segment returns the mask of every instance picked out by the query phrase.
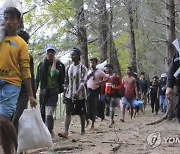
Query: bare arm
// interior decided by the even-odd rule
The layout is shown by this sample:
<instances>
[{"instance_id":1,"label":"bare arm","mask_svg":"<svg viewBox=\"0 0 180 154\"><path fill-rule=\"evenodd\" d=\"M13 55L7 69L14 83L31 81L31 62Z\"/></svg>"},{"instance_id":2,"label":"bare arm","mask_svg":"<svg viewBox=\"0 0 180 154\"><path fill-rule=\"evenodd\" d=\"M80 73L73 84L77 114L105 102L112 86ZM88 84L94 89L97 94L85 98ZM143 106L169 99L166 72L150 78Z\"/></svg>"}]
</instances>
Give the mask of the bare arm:
<instances>
[{"instance_id":1,"label":"bare arm","mask_svg":"<svg viewBox=\"0 0 180 154\"><path fill-rule=\"evenodd\" d=\"M136 95L136 99L139 99L138 92L137 84L136 83L136 79L134 79L134 86Z\"/></svg>"},{"instance_id":2,"label":"bare arm","mask_svg":"<svg viewBox=\"0 0 180 154\"><path fill-rule=\"evenodd\" d=\"M24 84L25 82L26 89L28 93L31 107L35 107L37 104L37 103L33 95L32 87L31 82L31 78L26 78L28 79L24 79Z\"/></svg>"},{"instance_id":3,"label":"bare arm","mask_svg":"<svg viewBox=\"0 0 180 154\"><path fill-rule=\"evenodd\" d=\"M109 76L109 75L103 72L102 73L102 80L101 80L96 84L100 85L105 82L108 81L110 77Z\"/></svg>"},{"instance_id":4,"label":"bare arm","mask_svg":"<svg viewBox=\"0 0 180 154\"><path fill-rule=\"evenodd\" d=\"M157 94L157 98L159 98L160 94L160 87L158 85Z\"/></svg>"},{"instance_id":5,"label":"bare arm","mask_svg":"<svg viewBox=\"0 0 180 154\"><path fill-rule=\"evenodd\" d=\"M173 88L169 87L166 89L166 96L168 100L171 100L172 98Z\"/></svg>"},{"instance_id":6,"label":"bare arm","mask_svg":"<svg viewBox=\"0 0 180 154\"><path fill-rule=\"evenodd\" d=\"M51 69L52 70L56 69L56 65L57 59L56 60L54 57L53 62Z\"/></svg>"}]
</instances>

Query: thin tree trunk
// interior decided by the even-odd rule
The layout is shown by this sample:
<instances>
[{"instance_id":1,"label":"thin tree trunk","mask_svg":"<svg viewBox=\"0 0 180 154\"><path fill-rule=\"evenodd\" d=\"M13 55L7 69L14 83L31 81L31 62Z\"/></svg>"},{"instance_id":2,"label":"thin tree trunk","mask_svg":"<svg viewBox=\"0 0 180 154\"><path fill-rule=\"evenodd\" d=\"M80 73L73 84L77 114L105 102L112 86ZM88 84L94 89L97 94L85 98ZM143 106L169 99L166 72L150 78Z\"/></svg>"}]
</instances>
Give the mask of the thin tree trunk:
<instances>
[{"instance_id":1,"label":"thin tree trunk","mask_svg":"<svg viewBox=\"0 0 180 154\"><path fill-rule=\"evenodd\" d=\"M110 20L109 24L110 22L109 27L109 39L110 55L110 63L112 63L114 67L114 72L117 74L121 75L121 71L119 62L118 58L117 51L114 41L112 31L113 14L112 9L112 0L110 0Z\"/></svg>"},{"instance_id":2,"label":"thin tree trunk","mask_svg":"<svg viewBox=\"0 0 180 154\"><path fill-rule=\"evenodd\" d=\"M172 43L175 39L176 38L175 31L175 7L174 0L166 0L166 20L167 28L166 33L167 41L166 56L165 62L166 64L166 68L168 71L168 67L173 57L175 50L174 52L174 48L172 44Z\"/></svg>"},{"instance_id":3,"label":"thin tree trunk","mask_svg":"<svg viewBox=\"0 0 180 154\"><path fill-rule=\"evenodd\" d=\"M77 21L77 32L78 42L82 51L81 60L83 64L87 67L88 67L88 49L87 42L88 44L87 39L87 34L85 24L86 26L84 11L83 4L83 0L77 0L76 5L77 17L76 15Z\"/></svg>"},{"instance_id":4,"label":"thin tree trunk","mask_svg":"<svg viewBox=\"0 0 180 154\"><path fill-rule=\"evenodd\" d=\"M108 24L107 26L108 17L106 7L106 0L97 0L97 2L99 9L99 31L100 35L99 36L100 52L100 62L102 62L108 59L107 51L108 49Z\"/></svg>"},{"instance_id":5,"label":"thin tree trunk","mask_svg":"<svg viewBox=\"0 0 180 154\"><path fill-rule=\"evenodd\" d=\"M135 40L134 25L133 13L134 13L131 0L127 0L129 1L125 2L127 8L129 21L129 32L130 38L131 54L131 62L132 68L134 72L137 72L136 57L136 53Z\"/></svg>"}]
</instances>

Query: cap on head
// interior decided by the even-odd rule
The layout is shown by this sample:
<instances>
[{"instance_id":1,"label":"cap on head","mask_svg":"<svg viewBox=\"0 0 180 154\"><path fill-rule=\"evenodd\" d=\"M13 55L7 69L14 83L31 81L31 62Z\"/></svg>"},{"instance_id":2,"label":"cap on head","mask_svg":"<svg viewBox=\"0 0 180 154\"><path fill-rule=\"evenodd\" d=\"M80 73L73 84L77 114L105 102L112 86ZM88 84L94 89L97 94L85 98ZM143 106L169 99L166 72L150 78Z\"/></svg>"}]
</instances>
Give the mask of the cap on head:
<instances>
[{"instance_id":1,"label":"cap on head","mask_svg":"<svg viewBox=\"0 0 180 154\"><path fill-rule=\"evenodd\" d=\"M105 67L113 69L113 65L109 63L104 66Z\"/></svg>"},{"instance_id":2,"label":"cap on head","mask_svg":"<svg viewBox=\"0 0 180 154\"><path fill-rule=\"evenodd\" d=\"M46 44L44 49L46 52L51 49L52 50L56 51L56 49L55 45L51 44L47 44L47 46Z\"/></svg>"},{"instance_id":3,"label":"cap on head","mask_svg":"<svg viewBox=\"0 0 180 154\"><path fill-rule=\"evenodd\" d=\"M81 53L81 50L78 48L74 47L71 51L74 53L78 54L80 57Z\"/></svg>"},{"instance_id":4,"label":"cap on head","mask_svg":"<svg viewBox=\"0 0 180 154\"><path fill-rule=\"evenodd\" d=\"M167 74L166 73L162 73L164 74L161 74L161 78L167 78Z\"/></svg>"}]
</instances>

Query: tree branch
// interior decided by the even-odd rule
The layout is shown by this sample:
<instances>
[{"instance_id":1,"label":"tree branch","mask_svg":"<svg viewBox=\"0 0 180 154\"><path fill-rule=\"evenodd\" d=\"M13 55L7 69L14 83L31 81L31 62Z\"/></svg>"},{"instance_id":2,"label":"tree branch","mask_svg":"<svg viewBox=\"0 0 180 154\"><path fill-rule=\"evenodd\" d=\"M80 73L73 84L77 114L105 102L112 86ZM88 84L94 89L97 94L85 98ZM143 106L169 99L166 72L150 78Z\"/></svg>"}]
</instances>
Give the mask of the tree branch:
<instances>
[{"instance_id":1,"label":"tree branch","mask_svg":"<svg viewBox=\"0 0 180 154\"><path fill-rule=\"evenodd\" d=\"M39 26L30 36L31 37L41 28L48 22L45 22Z\"/></svg>"},{"instance_id":2,"label":"tree branch","mask_svg":"<svg viewBox=\"0 0 180 154\"><path fill-rule=\"evenodd\" d=\"M153 42L159 42L168 43L168 41L164 39L158 38L159 39L155 38L157 39L152 41Z\"/></svg>"},{"instance_id":3,"label":"tree branch","mask_svg":"<svg viewBox=\"0 0 180 154\"><path fill-rule=\"evenodd\" d=\"M37 6L35 6L33 7L27 11L22 13L24 14L22 15L24 15L36 9Z\"/></svg>"},{"instance_id":4,"label":"tree branch","mask_svg":"<svg viewBox=\"0 0 180 154\"><path fill-rule=\"evenodd\" d=\"M149 20L145 20L151 22L165 26L167 26L167 24L161 23L157 21Z\"/></svg>"}]
</instances>

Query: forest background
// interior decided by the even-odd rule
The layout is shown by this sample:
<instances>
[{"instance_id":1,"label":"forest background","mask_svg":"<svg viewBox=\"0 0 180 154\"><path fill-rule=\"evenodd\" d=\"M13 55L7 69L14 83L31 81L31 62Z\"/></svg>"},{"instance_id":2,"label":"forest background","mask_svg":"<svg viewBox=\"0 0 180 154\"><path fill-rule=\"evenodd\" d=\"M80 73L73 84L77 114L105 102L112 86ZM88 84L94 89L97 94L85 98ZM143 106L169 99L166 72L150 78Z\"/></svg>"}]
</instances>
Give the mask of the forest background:
<instances>
[{"instance_id":1,"label":"forest background","mask_svg":"<svg viewBox=\"0 0 180 154\"><path fill-rule=\"evenodd\" d=\"M174 53L174 49L172 45L172 41L179 37L180 27L180 13L180 2L177 0L23 0L23 19L24 23L22 27L31 35L30 44L30 51L33 55L35 62L35 69L39 62L44 58L44 46L48 43L53 43L57 46L58 56L61 60L67 64L70 59L64 55L70 52L70 49L75 46L81 48L82 52L82 62L88 67L88 59L92 57L97 57L101 63L106 60L114 64L115 72L124 76L125 72L127 66L133 66L134 72L140 73L142 71L146 72L148 77L152 78L153 75L159 75L162 73L167 72L169 64Z\"/></svg>"}]
</instances>

